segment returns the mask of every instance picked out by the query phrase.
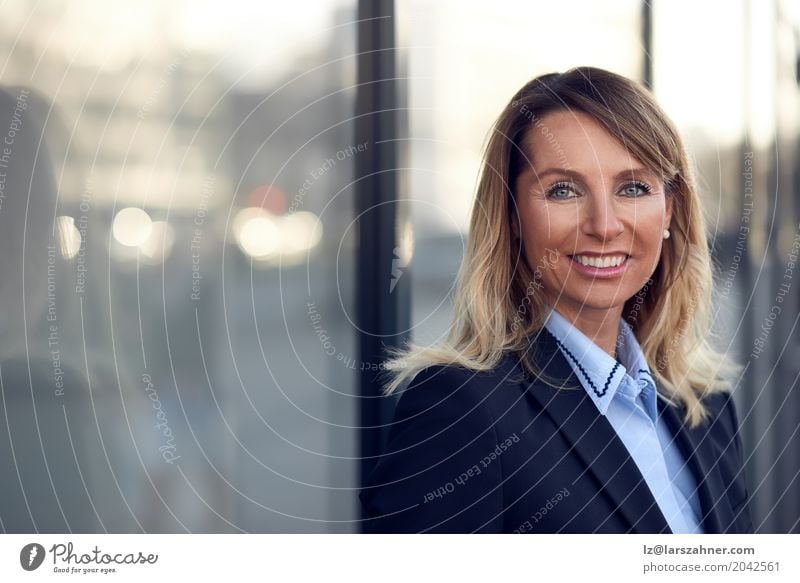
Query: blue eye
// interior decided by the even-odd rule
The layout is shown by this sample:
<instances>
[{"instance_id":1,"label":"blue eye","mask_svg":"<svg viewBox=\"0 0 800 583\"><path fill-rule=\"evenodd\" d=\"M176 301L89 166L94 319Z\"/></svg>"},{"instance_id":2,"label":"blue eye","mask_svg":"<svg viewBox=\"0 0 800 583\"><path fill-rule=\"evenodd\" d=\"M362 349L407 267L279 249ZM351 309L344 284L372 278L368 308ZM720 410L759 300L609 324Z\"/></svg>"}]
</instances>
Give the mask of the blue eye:
<instances>
[{"instance_id":1,"label":"blue eye","mask_svg":"<svg viewBox=\"0 0 800 583\"><path fill-rule=\"evenodd\" d=\"M646 195L651 193L652 189L650 186L645 183L638 181L633 181L624 185L620 193L624 196L633 198Z\"/></svg>"},{"instance_id":2,"label":"blue eye","mask_svg":"<svg viewBox=\"0 0 800 583\"><path fill-rule=\"evenodd\" d=\"M559 200L567 199L578 195L574 184L567 182L558 182L547 189L546 194L548 198Z\"/></svg>"}]
</instances>

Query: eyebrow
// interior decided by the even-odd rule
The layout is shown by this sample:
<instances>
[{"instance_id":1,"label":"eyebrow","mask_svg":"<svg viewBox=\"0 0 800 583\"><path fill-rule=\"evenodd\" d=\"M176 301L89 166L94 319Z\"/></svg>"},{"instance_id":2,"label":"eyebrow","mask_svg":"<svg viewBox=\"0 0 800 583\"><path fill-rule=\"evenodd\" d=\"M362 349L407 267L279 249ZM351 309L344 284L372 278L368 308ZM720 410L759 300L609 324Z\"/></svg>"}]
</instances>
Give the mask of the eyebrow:
<instances>
[{"instance_id":1,"label":"eyebrow","mask_svg":"<svg viewBox=\"0 0 800 583\"><path fill-rule=\"evenodd\" d=\"M583 180L586 177L580 172L565 168L551 167L539 172L534 171L535 177L540 180L547 175L552 174L566 175L575 178ZM628 176L638 174L648 174L654 177L658 176L653 171L645 167L635 167L637 168L626 169L616 174L613 178L616 180Z\"/></svg>"}]
</instances>

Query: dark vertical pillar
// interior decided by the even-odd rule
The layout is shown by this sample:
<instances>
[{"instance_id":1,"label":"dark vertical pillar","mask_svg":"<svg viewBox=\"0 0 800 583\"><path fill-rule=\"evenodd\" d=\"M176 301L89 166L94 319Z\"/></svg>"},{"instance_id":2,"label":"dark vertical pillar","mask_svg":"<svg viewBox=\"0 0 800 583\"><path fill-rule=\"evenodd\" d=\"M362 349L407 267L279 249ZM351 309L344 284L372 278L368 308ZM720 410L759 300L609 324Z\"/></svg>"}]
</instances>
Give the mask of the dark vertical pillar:
<instances>
[{"instance_id":1,"label":"dark vertical pillar","mask_svg":"<svg viewBox=\"0 0 800 583\"><path fill-rule=\"evenodd\" d=\"M366 149L356 157L355 197L356 201L357 262L356 275L357 327L360 361L360 480L361 484L374 466L381 452L392 414L395 399L381 398L381 365L385 359L385 347L399 345L409 326L409 273L399 280L393 270L397 263L399 209L397 177L397 97L394 2L390 0L360 0L358 4L358 80L355 130L357 143L366 145Z\"/></svg>"}]
</instances>

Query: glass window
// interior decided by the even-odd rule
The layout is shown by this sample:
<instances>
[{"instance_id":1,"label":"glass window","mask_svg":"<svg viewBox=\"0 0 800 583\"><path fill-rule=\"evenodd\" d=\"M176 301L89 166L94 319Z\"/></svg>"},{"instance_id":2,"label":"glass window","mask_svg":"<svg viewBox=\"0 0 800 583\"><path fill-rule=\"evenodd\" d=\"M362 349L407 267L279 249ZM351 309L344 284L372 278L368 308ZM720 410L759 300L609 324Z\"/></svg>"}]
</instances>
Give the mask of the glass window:
<instances>
[{"instance_id":1,"label":"glass window","mask_svg":"<svg viewBox=\"0 0 800 583\"><path fill-rule=\"evenodd\" d=\"M312 10L242 1L86 2L5 3L0 28L4 133L17 136L4 162L15 169L4 186L5 204L0 211L4 256L1 295L4 337L0 357L3 411L10 430L1 434L0 514L5 531L216 532L317 532L354 530L357 441L356 371L348 366L356 345L348 315L352 307L352 194L355 75L355 2L330 0Z\"/></svg>"}]
</instances>

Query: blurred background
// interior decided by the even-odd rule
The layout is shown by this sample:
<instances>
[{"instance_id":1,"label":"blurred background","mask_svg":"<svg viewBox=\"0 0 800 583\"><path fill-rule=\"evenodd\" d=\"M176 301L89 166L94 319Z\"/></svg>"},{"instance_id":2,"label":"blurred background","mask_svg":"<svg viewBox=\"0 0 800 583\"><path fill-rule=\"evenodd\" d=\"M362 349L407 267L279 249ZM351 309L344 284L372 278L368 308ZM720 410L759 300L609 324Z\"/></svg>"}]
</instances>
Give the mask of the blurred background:
<instances>
[{"instance_id":1,"label":"blurred background","mask_svg":"<svg viewBox=\"0 0 800 583\"><path fill-rule=\"evenodd\" d=\"M324 0L302 3L196 0L188 1L5 0L0 7L0 484L0 527L7 532L359 532L359 481L379 454L393 402L377 397L383 349L408 339L425 344L440 339L449 325L454 280L462 254L482 147L496 115L520 86L537 75L581 65L601 66L646 83L685 135L700 176L719 280L714 320L720 343L747 367L734 392L741 421L754 522L759 533L800 531L800 337L798 330L800 215L800 4L792 0L562 1L457 2L453 0Z\"/></svg>"}]
</instances>

